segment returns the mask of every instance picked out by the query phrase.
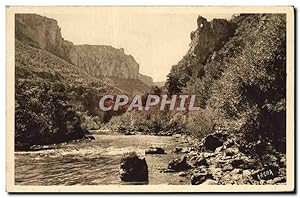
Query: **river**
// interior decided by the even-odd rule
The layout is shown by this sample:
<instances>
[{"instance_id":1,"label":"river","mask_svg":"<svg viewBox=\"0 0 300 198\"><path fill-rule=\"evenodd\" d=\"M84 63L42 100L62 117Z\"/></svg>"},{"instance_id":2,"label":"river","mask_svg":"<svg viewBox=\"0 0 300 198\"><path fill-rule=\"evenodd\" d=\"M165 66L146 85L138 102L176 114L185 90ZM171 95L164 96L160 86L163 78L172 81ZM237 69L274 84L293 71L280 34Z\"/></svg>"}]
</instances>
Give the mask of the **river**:
<instances>
[{"instance_id":1,"label":"river","mask_svg":"<svg viewBox=\"0 0 300 198\"><path fill-rule=\"evenodd\" d=\"M95 140L89 142L69 143L59 148L46 150L23 152L15 152L15 181L16 185L95 185L118 184L130 184L121 181L119 175L120 161L122 154L133 150L139 154L144 155L145 150L152 146L156 146L163 147L167 154L159 155L147 155L145 156L149 171L149 180L148 184L166 184L177 185L190 184L190 177L181 177L176 173L164 173L160 170L166 169L170 160L181 156L184 154L175 154L171 152L174 147L183 146L188 144L182 136L167 136L167 137L147 135L131 135L127 136L116 133L94 133Z\"/></svg>"}]
</instances>

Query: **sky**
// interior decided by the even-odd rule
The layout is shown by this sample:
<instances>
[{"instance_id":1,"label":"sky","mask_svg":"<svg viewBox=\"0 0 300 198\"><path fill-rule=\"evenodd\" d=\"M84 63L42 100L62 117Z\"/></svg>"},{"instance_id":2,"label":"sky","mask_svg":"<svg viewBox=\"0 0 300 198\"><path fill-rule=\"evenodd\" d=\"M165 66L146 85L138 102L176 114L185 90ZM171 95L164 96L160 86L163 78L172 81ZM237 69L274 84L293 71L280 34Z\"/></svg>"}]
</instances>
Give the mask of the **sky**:
<instances>
[{"instance_id":1,"label":"sky","mask_svg":"<svg viewBox=\"0 0 300 198\"><path fill-rule=\"evenodd\" d=\"M190 33L197 28L196 21L198 16L200 15L210 20L214 18L229 18L235 13L217 12L201 8L189 7L173 7L169 8L165 7L67 7L47 7L42 9L34 9L35 13L57 20L61 30L63 38L77 44L109 45L118 48L124 48L125 53L133 56L140 66L140 73L147 75L152 77L154 81L164 81L172 66L176 64L185 55L189 48L190 38Z\"/></svg>"}]
</instances>

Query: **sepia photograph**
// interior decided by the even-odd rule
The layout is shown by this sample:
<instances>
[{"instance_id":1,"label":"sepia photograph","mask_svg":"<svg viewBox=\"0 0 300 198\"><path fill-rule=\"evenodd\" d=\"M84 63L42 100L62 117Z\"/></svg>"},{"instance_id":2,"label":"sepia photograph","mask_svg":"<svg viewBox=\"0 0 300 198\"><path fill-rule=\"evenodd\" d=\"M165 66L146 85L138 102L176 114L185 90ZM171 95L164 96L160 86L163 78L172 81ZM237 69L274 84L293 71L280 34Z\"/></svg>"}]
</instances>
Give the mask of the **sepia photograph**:
<instances>
[{"instance_id":1,"label":"sepia photograph","mask_svg":"<svg viewBox=\"0 0 300 198\"><path fill-rule=\"evenodd\" d=\"M294 7L265 7L147 6L8 6L6 10L7 54L6 70L7 96L7 141L6 145L7 191L12 192L291 192L295 189L294 103Z\"/></svg>"}]
</instances>

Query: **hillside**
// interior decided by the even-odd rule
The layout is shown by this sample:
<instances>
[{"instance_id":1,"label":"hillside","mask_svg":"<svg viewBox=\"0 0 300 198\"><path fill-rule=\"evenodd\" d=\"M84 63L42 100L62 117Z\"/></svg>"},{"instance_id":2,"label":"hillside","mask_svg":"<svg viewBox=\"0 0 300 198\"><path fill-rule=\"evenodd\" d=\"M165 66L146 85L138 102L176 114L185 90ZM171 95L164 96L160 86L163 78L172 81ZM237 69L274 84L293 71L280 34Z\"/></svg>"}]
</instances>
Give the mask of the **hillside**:
<instances>
[{"instance_id":1,"label":"hillside","mask_svg":"<svg viewBox=\"0 0 300 198\"><path fill-rule=\"evenodd\" d=\"M178 64L173 66L171 72L168 77L167 86L169 93L181 93L198 94L199 103L204 109L199 118L198 122L199 128L193 131L198 134L209 133L217 126L240 135L248 141L258 141L256 140L271 142L279 150L285 150L285 124L286 72L286 20L285 15L277 14L258 14L252 15L245 14L233 17L230 21L214 26L214 19L211 23L207 31L205 28L206 20L204 20L204 26L199 25L199 19L203 20L202 16L198 18L198 29L192 33L191 44L191 48L187 54ZM208 36L212 30L216 35L222 33L216 30L221 27L225 33L223 37L213 36Z\"/></svg>"}]
</instances>

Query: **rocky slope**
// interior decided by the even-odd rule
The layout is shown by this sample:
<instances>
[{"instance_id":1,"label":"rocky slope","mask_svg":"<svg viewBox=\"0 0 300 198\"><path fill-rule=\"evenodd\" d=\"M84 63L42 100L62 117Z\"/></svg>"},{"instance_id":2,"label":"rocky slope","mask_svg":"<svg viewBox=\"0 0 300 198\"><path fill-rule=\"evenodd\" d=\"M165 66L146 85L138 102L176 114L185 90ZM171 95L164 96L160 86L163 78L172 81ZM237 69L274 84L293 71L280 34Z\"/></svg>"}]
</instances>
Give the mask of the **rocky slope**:
<instances>
[{"instance_id":1,"label":"rocky slope","mask_svg":"<svg viewBox=\"0 0 300 198\"><path fill-rule=\"evenodd\" d=\"M29 150L33 145L40 144L48 144L57 143L74 139L85 138L87 133L86 129L99 127L99 123L103 122L104 116L101 112L97 111L97 98L100 94L104 94L108 91L111 93L122 93L121 91L90 75L80 68L73 65L53 54L45 50L31 46L18 40L15 40L15 70L16 80L15 84L16 94L16 100L15 109L16 113L15 144L17 150Z\"/></svg>"},{"instance_id":2,"label":"rocky slope","mask_svg":"<svg viewBox=\"0 0 300 198\"><path fill-rule=\"evenodd\" d=\"M286 19L284 14L244 14L233 17L230 21L214 20L221 23L217 25L199 17L197 30L192 33L191 48L178 64L173 66L166 84L166 88L170 94L197 94L197 103L202 107L200 111L188 112L163 112L159 111L137 112L127 112L121 116L113 118L108 126L121 131L136 131L147 132L157 135L188 134L199 140L203 140L203 144L193 146L192 150L188 151L189 155L182 159L176 159L168 164L173 170L176 163L188 170L195 170L187 173L192 177L192 184L203 184L207 179L209 183L222 184L281 184L286 182L285 174L286 150L286 42ZM224 31L224 35L219 32L219 36L214 34L218 29ZM129 118L131 123L125 123ZM217 129L222 129L220 134Z\"/></svg>"},{"instance_id":3,"label":"rocky slope","mask_svg":"<svg viewBox=\"0 0 300 198\"><path fill-rule=\"evenodd\" d=\"M68 62L81 68L88 73L93 76L101 78L110 78L111 81L113 78L129 79L136 81L131 85L133 86L130 90L130 94L135 91L144 92L139 87L147 88L145 89L149 90L152 78L144 75L139 74L139 65L131 55L127 55L124 53L124 49L116 49L110 46L98 45L75 45L71 42L63 39L60 28L55 20L35 14L16 14L15 25L16 39L37 48L43 49L63 59ZM133 85L139 85L136 87Z\"/></svg>"}]
</instances>

